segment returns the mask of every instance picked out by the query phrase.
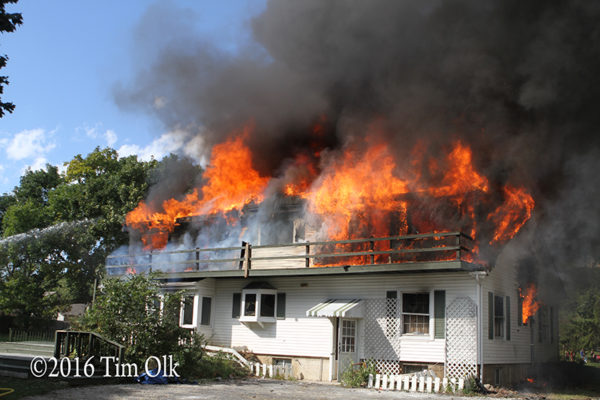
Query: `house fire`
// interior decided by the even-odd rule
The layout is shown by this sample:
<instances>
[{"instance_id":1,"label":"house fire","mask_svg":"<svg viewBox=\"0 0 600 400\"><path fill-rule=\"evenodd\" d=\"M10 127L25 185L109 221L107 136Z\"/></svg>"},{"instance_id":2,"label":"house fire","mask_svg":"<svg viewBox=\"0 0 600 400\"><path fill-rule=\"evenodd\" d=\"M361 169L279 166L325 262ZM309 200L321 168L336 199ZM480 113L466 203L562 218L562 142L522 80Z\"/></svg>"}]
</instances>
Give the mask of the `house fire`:
<instances>
[{"instance_id":1,"label":"house fire","mask_svg":"<svg viewBox=\"0 0 600 400\"><path fill-rule=\"evenodd\" d=\"M399 374L425 367L440 376L457 377L486 373L484 380L511 380L521 376L530 362L556 354L556 326L550 321L549 350L531 350L530 332L522 327L527 320L516 307L526 308L514 279L515 269L490 264L479 255L482 247L489 256L495 247L513 238L532 215L535 202L525 188L508 185L496 187L473 165L471 149L459 141L452 144L443 160L431 158L421 145L412 150L408 170L402 170L386 143L369 133L359 147L351 145L336 155L317 149L311 157L298 156L279 177L263 177L253 168L251 151L243 143L251 131L248 127L242 133L214 147L210 163L204 173L204 185L177 199L167 199L156 211L143 202L126 217L132 238L138 233L145 250L138 254L115 255L108 258L109 273L144 272L151 269L162 271L166 288L184 288L191 299L182 305L180 325L203 332L210 344L252 351L261 361L276 365L283 363L298 377L321 380L335 380L349 364L372 358L382 373Z\"/></svg>"},{"instance_id":2,"label":"house fire","mask_svg":"<svg viewBox=\"0 0 600 400\"><path fill-rule=\"evenodd\" d=\"M199 177L167 172L125 221L131 243L107 259L108 274L142 273L150 269L160 271L166 290L183 289L190 295L181 312L180 325L201 331L212 345L245 349L265 363L286 366L299 378L333 380L352 362L373 359L382 373L398 374L425 368L439 376L480 375L485 383L505 383L523 378L529 365L557 358L557 303L548 295L558 288L556 271L597 260L599 146L596 79L600 63L585 44L594 37L599 10L585 2L503 2L491 4L474 1L328 2L306 0L301 2L271 2L250 22L253 42L234 55L193 39L170 42L156 62L144 69L132 87L117 93L121 102L151 109L204 169Z\"/></svg>"}]
</instances>

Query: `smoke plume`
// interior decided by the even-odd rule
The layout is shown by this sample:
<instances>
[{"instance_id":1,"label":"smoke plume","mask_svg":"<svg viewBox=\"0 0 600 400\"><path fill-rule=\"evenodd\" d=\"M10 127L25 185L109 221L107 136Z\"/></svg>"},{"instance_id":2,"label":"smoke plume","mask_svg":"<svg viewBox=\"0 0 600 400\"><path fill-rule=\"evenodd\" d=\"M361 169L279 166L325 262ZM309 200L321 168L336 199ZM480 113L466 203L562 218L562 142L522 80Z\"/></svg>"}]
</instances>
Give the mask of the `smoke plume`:
<instances>
[{"instance_id":1,"label":"smoke plume","mask_svg":"<svg viewBox=\"0 0 600 400\"><path fill-rule=\"evenodd\" d=\"M183 129L201 136L205 153L250 121L255 128L247 141L253 155L253 165L263 176L279 176L293 157L317 144L320 150L334 152L363 136L375 120L386 140L403 160L419 140L425 140L432 155L459 139L473 148L474 164L496 185L508 183L526 187L536 200L535 214L516 239L505 248L512 263L534 258L533 265L551 270L597 263L600 255L600 132L600 113L596 108L600 101L600 3L591 1L519 1L443 0L433 1L285 0L268 2L264 10L250 20L251 39L232 52L212 46L208 39L194 34L189 24L164 25L167 20L176 21L185 16L185 11L171 10L169 18L150 9L139 27L162 26L160 46L153 63L143 68L132 83L115 89L116 102L127 107L137 107L157 115L168 129ZM322 130L316 138L311 128L321 120ZM148 48L150 43L141 41L138 46ZM177 32L170 41L169 32Z\"/></svg>"}]
</instances>

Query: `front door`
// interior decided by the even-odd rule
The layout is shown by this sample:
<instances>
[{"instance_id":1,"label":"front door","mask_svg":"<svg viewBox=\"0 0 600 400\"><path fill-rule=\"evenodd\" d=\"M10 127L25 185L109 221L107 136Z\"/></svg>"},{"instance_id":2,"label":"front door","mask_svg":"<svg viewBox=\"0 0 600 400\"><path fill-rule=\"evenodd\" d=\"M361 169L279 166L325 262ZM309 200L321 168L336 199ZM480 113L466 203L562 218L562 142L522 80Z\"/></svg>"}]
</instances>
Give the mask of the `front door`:
<instances>
[{"instance_id":1,"label":"front door","mask_svg":"<svg viewBox=\"0 0 600 400\"><path fill-rule=\"evenodd\" d=\"M353 319L344 319L340 318L339 322L338 341L338 382L341 376L347 368L351 368L357 361L357 320Z\"/></svg>"}]
</instances>

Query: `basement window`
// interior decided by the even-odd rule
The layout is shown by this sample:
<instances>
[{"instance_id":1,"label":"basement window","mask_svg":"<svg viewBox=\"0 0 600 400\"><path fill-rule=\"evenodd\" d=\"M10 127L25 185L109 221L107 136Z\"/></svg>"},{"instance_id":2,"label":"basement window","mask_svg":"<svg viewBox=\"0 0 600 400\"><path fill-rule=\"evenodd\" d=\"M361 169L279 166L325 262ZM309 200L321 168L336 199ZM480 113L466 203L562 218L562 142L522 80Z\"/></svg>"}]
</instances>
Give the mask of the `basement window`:
<instances>
[{"instance_id":1,"label":"basement window","mask_svg":"<svg viewBox=\"0 0 600 400\"><path fill-rule=\"evenodd\" d=\"M429 335L430 305L430 293L402 293L402 307L403 329L403 334L422 335Z\"/></svg>"}]
</instances>

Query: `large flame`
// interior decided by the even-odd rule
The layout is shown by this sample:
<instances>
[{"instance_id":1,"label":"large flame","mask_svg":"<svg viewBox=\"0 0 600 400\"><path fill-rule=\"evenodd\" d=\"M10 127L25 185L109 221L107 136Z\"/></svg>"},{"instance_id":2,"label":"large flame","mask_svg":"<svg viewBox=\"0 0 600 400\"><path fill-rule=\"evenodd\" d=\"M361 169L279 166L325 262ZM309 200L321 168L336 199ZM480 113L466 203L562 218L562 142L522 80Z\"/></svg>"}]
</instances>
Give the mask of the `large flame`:
<instances>
[{"instance_id":1,"label":"large flame","mask_svg":"<svg viewBox=\"0 0 600 400\"><path fill-rule=\"evenodd\" d=\"M140 202L138 206L126 216L126 225L143 232L142 239L145 246L153 249L162 248L167 244L168 233L172 232L179 218L190 216L220 213L226 213L235 209L239 209L253 201L260 202L264 199L264 191L270 179L260 176L252 166L252 159L250 151L244 143L248 133L246 129L242 134L216 146L212 150L211 160L203 175L206 183L202 188L202 197L196 189L180 200L170 199L163 202L161 211L152 210L146 203Z\"/></svg>"},{"instance_id":2,"label":"large flame","mask_svg":"<svg viewBox=\"0 0 600 400\"><path fill-rule=\"evenodd\" d=\"M537 294L537 290L536 285L532 283L525 289L524 293L520 288L519 291L522 301L522 321L525 325L531 317L535 315L540 307L540 303L536 300Z\"/></svg>"},{"instance_id":3,"label":"large flame","mask_svg":"<svg viewBox=\"0 0 600 400\"><path fill-rule=\"evenodd\" d=\"M437 159L427 155L425 143L418 143L410 153L410 159L401 160L377 134L371 134L361 141L357 140L339 152L328 151L315 145L303 153L298 153L276 179L283 195L300 197L306 202L308 212L317 217L321 225L320 233L325 236L318 239L337 240L355 238L395 236L413 232L463 231L476 240L478 233L478 219L492 224L494 228L490 244L500 243L512 238L531 216L535 204L532 197L524 188L507 185L501 188L503 204L491 203L499 196L489 196L493 189L488 179L474 166L472 148L458 140L448 149L445 158ZM225 217L229 211L240 210L251 202L260 203L272 178L262 176L252 167L252 153L245 143L251 129L247 128L241 134L213 147L210 163L203 175L205 185L181 198L164 201L158 210L143 202L125 218L128 227L142 231L142 240L147 248L163 248L180 217L221 213ZM440 218L429 206L441 209L453 218ZM320 125L316 124L313 134L318 136ZM479 251L476 242L473 251Z\"/></svg>"}]
</instances>

